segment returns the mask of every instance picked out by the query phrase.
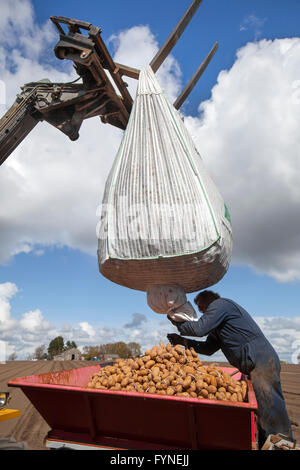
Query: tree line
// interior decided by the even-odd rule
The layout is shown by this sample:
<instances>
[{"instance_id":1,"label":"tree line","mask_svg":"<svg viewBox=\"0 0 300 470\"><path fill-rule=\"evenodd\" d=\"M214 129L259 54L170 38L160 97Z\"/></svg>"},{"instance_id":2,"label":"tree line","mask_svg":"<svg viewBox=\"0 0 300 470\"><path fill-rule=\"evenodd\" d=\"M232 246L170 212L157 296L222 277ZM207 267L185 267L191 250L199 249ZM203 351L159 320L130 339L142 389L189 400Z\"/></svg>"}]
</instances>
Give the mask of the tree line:
<instances>
[{"instance_id":1,"label":"tree line","mask_svg":"<svg viewBox=\"0 0 300 470\"><path fill-rule=\"evenodd\" d=\"M134 342L124 343L126 342L119 341L119 342L103 344L94 346L84 346L82 355L85 360L91 360L95 358L99 360L103 359L105 355L116 355L121 358L125 359L132 357L140 356L142 354L141 347L138 343ZM77 344L73 341L68 341L65 343L63 336L59 336L50 341L50 342L47 348L45 344L38 346L32 354L27 355L26 360L53 360L55 356L59 355L70 349L77 348ZM12 353L8 360L17 360L17 353Z\"/></svg>"}]
</instances>

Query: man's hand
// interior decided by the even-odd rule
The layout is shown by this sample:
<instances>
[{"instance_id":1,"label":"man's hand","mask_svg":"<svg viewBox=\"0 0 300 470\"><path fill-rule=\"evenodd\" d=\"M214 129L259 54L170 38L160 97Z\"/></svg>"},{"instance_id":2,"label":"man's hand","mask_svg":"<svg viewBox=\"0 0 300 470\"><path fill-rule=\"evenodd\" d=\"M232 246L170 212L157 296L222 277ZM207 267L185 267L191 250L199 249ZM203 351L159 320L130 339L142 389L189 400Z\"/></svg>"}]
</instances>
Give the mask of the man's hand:
<instances>
[{"instance_id":1,"label":"man's hand","mask_svg":"<svg viewBox=\"0 0 300 470\"><path fill-rule=\"evenodd\" d=\"M184 338L177 334L168 334L167 337L171 345L174 346L178 344L183 345L184 345Z\"/></svg>"},{"instance_id":2,"label":"man's hand","mask_svg":"<svg viewBox=\"0 0 300 470\"><path fill-rule=\"evenodd\" d=\"M175 321L171 319L169 315L167 315L168 320L175 326L177 327L177 322L175 322Z\"/></svg>"}]
</instances>

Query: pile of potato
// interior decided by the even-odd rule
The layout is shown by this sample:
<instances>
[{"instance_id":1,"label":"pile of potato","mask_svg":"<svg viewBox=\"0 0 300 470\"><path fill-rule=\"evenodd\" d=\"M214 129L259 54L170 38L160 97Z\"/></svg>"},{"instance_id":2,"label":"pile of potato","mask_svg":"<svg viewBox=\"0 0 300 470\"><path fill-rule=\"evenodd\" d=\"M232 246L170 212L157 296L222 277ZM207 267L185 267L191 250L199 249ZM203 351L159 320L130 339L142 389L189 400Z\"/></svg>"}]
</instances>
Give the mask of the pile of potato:
<instances>
[{"instance_id":1,"label":"pile of potato","mask_svg":"<svg viewBox=\"0 0 300 470\"><path fill-rule=\"evenodd\" d=\"M204 366L193 348L188 349L178 345L173 347L169 344L165 345L161 343L159 346L155 346L150 350L146 351L144 356L125 360L117 359L112 366L107 366L100 369L98 373L94 374L87 386L88 388L105 389L120 391L127 391L184 397L189 397L203 399L224 400L236 402L241 402L245 400L247 393L247 385L245 381L237 381L222 369L214 365Z\"/></svg>"}]
</instances>

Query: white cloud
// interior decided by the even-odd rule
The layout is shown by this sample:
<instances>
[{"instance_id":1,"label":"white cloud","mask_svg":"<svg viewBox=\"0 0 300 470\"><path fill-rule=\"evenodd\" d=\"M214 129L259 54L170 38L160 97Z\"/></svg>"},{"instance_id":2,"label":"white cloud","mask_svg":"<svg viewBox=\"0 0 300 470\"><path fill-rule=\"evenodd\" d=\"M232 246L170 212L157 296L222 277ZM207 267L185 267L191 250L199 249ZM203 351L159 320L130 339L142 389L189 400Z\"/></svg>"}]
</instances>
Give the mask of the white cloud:
<instances>
[{"instance_id":1,"label":"white cloud","mask_svg":"<svg viewBox=\"0 0 300 470\"><path fill-rule=\"evenodd\" d=\"M87 322L82 322L78 324L84 332L88 334L87 335L91 337L95 337L95 332L93 327Z\"/></svg>"},{"instance_id":2,"label":"white cloud","mask_svg":"<svg viewBox=\"0 0 300 470\"><path fill-rule=\"evenodd\" d=\"M50 328L51 324L48 322L44 320L42 313L39 309L35 309L37 310L27 312L23 314L22 318L20 321L20 327L26 331L32 333L30 334L35 334L40 335L41 331L46 331Z\"/></svg>"},{"instance_id":3,"label":"white cloud","mask_svg":"<svg viewBox=\"0 0 300 470\"><path fill-rule=\"evenodd\" d=\"M18 292L18 288L17 287L14 283L8 282L0 284L0 297L2 300L6 300L11 298Z\"/></svg>"},{"instance_id":4,"label":"white cloud","mask_svg":"<svg viewBox=\"0 0 300 470\"><path fill-rule=\"evenodd\" d=\"M143 69L149 64L156 54L159 49L158 43L148 26L136 26L129 29L121 31L116 35L112 35L109 39L114 48L114 60L118 63L125 64L134 68ZM179 94L181 84L181 71L178 63L172 55L169 55L161 66L157 72L157 76L166 94L173 103ZM129 85L129 90L133 97L135 96L137 80L125 78Z\"/></svg>"},{"instance_id":5,"label":"white cloud","mask_svg":"<svg viewBox=\"0 0 300 470\"><path fill-rule=\"evenodd\" d=\"M14 284L9 282L5 282L7 283L0 284L0 331L3 335L9 330L14 328L17 322L12 318L11 313L11 306L9 301L18 291L18 287Z\"/></svg>"}]
</instances>

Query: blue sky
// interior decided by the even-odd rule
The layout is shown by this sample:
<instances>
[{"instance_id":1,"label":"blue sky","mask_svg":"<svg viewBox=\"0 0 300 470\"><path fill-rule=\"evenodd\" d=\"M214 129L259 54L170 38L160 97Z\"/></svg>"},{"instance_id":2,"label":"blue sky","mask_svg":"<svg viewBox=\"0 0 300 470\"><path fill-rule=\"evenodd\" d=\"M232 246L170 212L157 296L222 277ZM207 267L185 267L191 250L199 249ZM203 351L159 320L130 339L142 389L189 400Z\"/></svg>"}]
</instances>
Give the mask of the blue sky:
<instances>
[{"instance_id":1,"label":"blue sky","mask_svg":"<svg viewBox=\"0 0 300 470\"><path fill-rule=\"evenodd\" d=\"M170 98L178 94L216 41L220 43L217 53L182 109L189 129L230 210L233 222L234 246L232 263L226 275L213 289L241 304L255 318L282 358L290 362L293 354L300 346L299 284L300 278L299 239L299 170L300 148L297 127L300 106L298 102L299 60L299 24L300 4L297 0L273 1L204 0L198 11L172 53L172 63L161 72L162 83L169 84ZM79 346L122 340L136 340L145 348L165 338L166 333L174 330L163 316L155 314L147 305L145 293L119 287L99 274L96 255L96 209L101 200L104 183L121 139L121 132L102 124L95 118L82 125L79 141L72 143L55 129L41 123L0 169L0 238L2 247L0 261L0 340L5 342L8 354L15 350L21 360L41 344L47 344L55 335L62 334L66 340L75 340ZM135 1L52 1L24 0L21 10L19 0L13 0L4 8L0 26L0 79L6 83L6 101L0 103L2 114L11 104L22 83L47 77L64 81L75 76L70 64L57 60L52 51L58 37L48 20L51 14L83 19L103 28L102 36L116 60L137 67L145 66L146 55L149 61L189 5L190 1L139 2ZM19 42L7 41L18 29L21 33ZM287 108L286 92L295 100ZM195 293L187 296L192 302Z\"/></svg>"}]
</instances>

